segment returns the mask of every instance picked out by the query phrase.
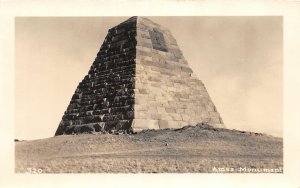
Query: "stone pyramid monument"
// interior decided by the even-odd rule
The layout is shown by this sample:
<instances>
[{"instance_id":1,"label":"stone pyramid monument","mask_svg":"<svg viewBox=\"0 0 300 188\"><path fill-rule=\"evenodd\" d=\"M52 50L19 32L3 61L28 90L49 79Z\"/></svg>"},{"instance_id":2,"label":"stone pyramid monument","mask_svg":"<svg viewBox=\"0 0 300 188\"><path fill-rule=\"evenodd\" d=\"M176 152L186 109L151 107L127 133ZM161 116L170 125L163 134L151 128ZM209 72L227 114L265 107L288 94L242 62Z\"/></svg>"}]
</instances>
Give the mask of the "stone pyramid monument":
<instances>
[{"instance_id":1,"label":"stone pyramid monument","mask_svg":"<svg viewBox=\"0 0 300 188\"><path fill-rule=\"evenodd\" d=\"M63 116L55 135L100 132L137 131L149 129L180 128L187 125L194 125L198 123L207 123L213 126L220 127L224 127L222 120L203 83L192 74L193 72L189 66L170 31L146 18L138 17L131 17L131 18L110 29L88 73L79 84Z\"/></svg>"}]
</instances>

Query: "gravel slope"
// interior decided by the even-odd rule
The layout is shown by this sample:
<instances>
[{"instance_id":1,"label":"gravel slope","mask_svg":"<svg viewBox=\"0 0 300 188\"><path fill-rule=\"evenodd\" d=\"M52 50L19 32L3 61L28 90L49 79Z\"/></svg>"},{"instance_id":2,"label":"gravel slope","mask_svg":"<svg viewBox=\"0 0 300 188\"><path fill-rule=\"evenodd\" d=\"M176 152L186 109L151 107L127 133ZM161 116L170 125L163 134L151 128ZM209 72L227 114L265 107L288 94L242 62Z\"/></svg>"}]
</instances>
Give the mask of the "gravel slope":
<instances>
[{"instance_id":1,"label":"gravel slope","mask_svg":"<svg viewBox=\"0 0 300 188\"><path fill-rule=\"evenodd\" d=\"M167 173L224 172L253 172L282 172L283 162L283 139L258 133L216 128L206 125L199 125L195 127L188 126L180 129L150 130L145 131L135 134L122 134L118 135L102 134L65 135L49 138L37 140L16 142L15 152L16 160L16 172L21 173L128 173Z\"/></svg>"}]
</instances>

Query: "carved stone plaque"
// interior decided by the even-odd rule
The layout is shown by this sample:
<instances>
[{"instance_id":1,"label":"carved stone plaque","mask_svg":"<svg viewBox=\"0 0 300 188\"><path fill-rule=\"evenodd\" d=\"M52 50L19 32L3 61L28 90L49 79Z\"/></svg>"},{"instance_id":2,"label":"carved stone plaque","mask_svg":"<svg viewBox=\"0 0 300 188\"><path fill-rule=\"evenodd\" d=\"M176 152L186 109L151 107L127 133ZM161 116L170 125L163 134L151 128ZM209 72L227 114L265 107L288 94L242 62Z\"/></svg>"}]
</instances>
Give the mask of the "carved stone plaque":
<instances>
[{"instance_id":1,"label":"carved stone plaque","mask_svg":"<svg viewBox=\"0 0 300 188\"><path fill-rule=\"evenodd\" d=\"M149 32L152 43L154 49L167 52L168 51L167 48L166 43L164 38L163 33L159 32L158 30L154 28L152 32L152 30L149 30Z\"/></svg>"}]
</instances>

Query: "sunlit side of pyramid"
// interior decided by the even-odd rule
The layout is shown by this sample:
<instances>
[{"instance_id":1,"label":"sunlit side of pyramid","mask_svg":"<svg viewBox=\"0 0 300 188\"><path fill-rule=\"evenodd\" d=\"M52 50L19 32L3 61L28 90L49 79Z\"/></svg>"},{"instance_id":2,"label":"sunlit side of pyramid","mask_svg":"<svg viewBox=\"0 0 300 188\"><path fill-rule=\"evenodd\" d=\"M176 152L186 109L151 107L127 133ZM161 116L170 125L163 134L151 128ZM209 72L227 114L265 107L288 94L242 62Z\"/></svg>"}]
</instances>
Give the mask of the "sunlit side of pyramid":
<instances>
[{"instance_id":1,"label":"sunlit side of pyramid","mask_svg":"<svg viewBox=\"0 0 300 188\"><path fill-rule=\"evenodd\" d=\"M147 129L179 128L188 125L194 125L198 123L206 123L218 127L224 127L222 120L215 106L211 100L203 83L193 75L192 71L178 46L176 41L169 30L155 23L148 19L139 17L133 17L110 29L88 73L85 77L79 84L72 98L68 107L63 116L55 135L100 132L126 132L139 131Z\"/></svg>"}]
</instances>

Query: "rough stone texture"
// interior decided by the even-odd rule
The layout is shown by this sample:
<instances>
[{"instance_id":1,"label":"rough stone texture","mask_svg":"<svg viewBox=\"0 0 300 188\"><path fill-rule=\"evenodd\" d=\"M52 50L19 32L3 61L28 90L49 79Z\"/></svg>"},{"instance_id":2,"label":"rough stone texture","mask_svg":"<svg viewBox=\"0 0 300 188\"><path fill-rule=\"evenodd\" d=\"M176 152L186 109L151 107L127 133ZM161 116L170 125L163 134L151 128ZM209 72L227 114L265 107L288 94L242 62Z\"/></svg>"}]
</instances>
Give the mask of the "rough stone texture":
<instances>
[{"instance_id":1,"label":"rough stone texture","mask_svg":"<svg viewBox=\"0 0 300 188\"><path fill-rule=\"evenodd\" d=\"M192 71L178 46L176 41L169 30L155 23L148 19L139 17L132 17L126 21L111 29L110 29L88 74L78 86L57 130L55 135L99 132L140 131L146 129L178 128L188 125L195 125L198 123L207 123L214 126L220 127L224 126L221 118L209 96L203 83L192 74Z\"/></svg>"},{"instance_id":2,"label":"rough stone texture","mask_svg":"<svg viewBox=\"0 0 300 188\"><path fill-rule=\"evenodd\" d=\"M194 125L199 122L208 123L215 126L223 126L222 120L207 92L202 82L194 76L192 71L179 48L175 39L172 35L169 30L145 18L137 18L137 25L136 68L135 99L135 120L132 126L134 130L140 130L148 128L160 129L165 128L178 128L187 125Z\"/></svg>"},{"instance_id":3,"label":"rough stone texture","mask_svg":"<svg viewBox=\"0 0 300 188\"><path fill-rule=\"evenodd\" d=\"M94 62L85 78L79 84L64 115L56 132L55 135L79 133L102 132L106 132L122 130L129 130L131 126L134 115L134 105L135 71L136 43L136 22L137 18L134 17L109 30L107 35Z\"/></svg>"}]
</instances>

